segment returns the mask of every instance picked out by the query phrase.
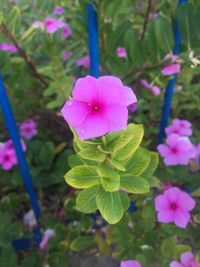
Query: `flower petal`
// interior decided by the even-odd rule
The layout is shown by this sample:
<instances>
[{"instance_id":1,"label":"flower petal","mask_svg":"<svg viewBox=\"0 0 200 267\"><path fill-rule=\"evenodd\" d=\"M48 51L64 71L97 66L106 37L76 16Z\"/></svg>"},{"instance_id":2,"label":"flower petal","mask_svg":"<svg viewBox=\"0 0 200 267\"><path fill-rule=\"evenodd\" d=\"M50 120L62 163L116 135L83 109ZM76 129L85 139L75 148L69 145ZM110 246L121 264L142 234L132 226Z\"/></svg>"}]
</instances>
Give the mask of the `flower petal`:
<instances>
[{"instance_id":1,"label":"flower petal","mask_svg":"<svg viewBox=\"0 0 200 267\"><path fill-rule=\"evenodd\" d=\"M162 210L158 212L157 216L157 220L162 223L169 223L174 221L174 215L173 211L172 211L169 209L164 209L166 210Z\"/></svg>"},{"instance_id":2,"label":"flower petal","mask_svg":"<svg viewBox=\"0 0 200 267\"><path fill-rule=\"evenodd\" d=\"M186 228L187 225L190 219L191 215L190 216L189 212L185 211L181 211L180 208L178 211L177 209L174 215L174 221L177 226L181 228Z\"/></svg>"},{"instance_id":3,"label":"flower petal","mask_svg":"<svg viewBox=\"0 0 200 267\"><path fill-rule=\"evenodd\" d=\"M161 209L161 211L165 209L169 208L169 206L170 204L168 199L164 195L160 195L156 197L155 200L155 207L156 211L160 211Z\"/></svg>"},{"instance_id":4,"label":"flower petal","mask_svg":"<svg viewBox=\"0 0 200 267\"><path fill-rule=\"evenodd\" d=\"M178 139L180 136L176 134L171 134L171 135L167 137L166 142L170 147L175 146L176 146Z\"/></svg>"},{"instance_id":5,"label":"flower petal","mask_svg":"<svg viewBox=\"0 0 200 267\"><path fill-rule=\"evenodd\" d=\"M89 113L92 112L90 107L85 103L73 100L71 100L66 102L61 111L62 114L65 119L68 123L70 125L73 127L75 127L81 125Z\"/></svg>"},{"instance_id":6,"label":"flower petal","mask_svg":"<svg viewBox=\"0 0 200 267\"><path fill-rule=\"evenodd\" d=\"M158 145L157 149L161 156L164 157L168 156L171 152L171 151L168 146L161 144L159 145Z\"/></svg>"},{"instance_id":7,"label":"flower petal","mask_svg":"<svg viewBox=\"0 0 200 267\"><path fill-rule=\"evenodd\" d=\"M141 267L141 265L138 261L132 260L128 260L126 261L122 261L120 267Z\"/></svg>"},{"instance_id":8,"label":"flower petal","mask_svg":"<svg viewBox=\"0 0 200 267\"><path fill-rule=\"evenodd\" d=\"M126 98L127 102L126 100L127 106L137 102L137 100L136 96L133 91L130 87L124 86L124 90L126 95Z\"/></svg>"},{"instance_id":9,"label":"flower petal","mask_svg":"<svg viewBox=\"0 0 200 267\"><path fill-rule=\"evenodd\" d=\"M164 194L170 202L176 202L178 199L179 195L182 191L178 188L177 187L173 187L171 188L170 188L164 191Z\"/></svg>"},{"instance_id":10,"label":"flower petal","mask_svg":"<svg viewBox=\"0 0 200 267\"><path fill-rule=\"evenodd\" d=\"M180 263L176 261L174 261L170 263L170 267L186 267Z\"/></svg>"},{"instance_id":11,"label":"flower petal","mask_svg":"<svg viewBox=\"0 0 200 267\"><path fill-rule=\"evenodd\" d=\"M108 132L109 126L99 114L98 112L93 112L89 113L85 120L82 123L82 124L76 127L75 128L76 131L81 139L83 140L97 137L102 136Z\"/></svg>"},{"instance_id":12,"label":"flower petal","mask_svg":"<svg viewBox=\"0 0 200 267\"><path fill-rule=\"evenodd\" d=\"M104 121L107 123L108 127L108 131L117 131L122 129L126 127L128 119L128 111L127 107L118 105L111 105L113 106L108 106L106 107L101 111L99 113Z\"/></svg>"},{"instance_id":13,"label":"flower petal","mask_svg":"<svg viewBox=\"0 0 200 267\"><path fill-rule=\"evenodd\" d=\"M181 256L181 263L185 266L190 266L191 262L195 260L193 254L190 252L184 252L186 253L182 253Z\"/></svg>"},{"instance_id":14,"label":"flower petal","mask_svg":"<svg viewBox=\"0 0 200 267\"><path fill-rule=\"evenodd\" d=\"M178 197L178 204L181 209L184 210L190 211L191 210L195 207L195 202L193 198L191 197L190 196L190 195L184 192L181 192Z\"/></svg>"},{"instance_id":15,"label":"flower petal","mask_svg":"<svg viewBox=\"0 0 200 267\"><path fill-rule=\"evenodd\" d=\"M172 154L170 154L166 157L165 157L164 161L165 165L170 166L174 166L178 164L177 156L176 155L171 153Z\"/></svg>"}]
</instances>

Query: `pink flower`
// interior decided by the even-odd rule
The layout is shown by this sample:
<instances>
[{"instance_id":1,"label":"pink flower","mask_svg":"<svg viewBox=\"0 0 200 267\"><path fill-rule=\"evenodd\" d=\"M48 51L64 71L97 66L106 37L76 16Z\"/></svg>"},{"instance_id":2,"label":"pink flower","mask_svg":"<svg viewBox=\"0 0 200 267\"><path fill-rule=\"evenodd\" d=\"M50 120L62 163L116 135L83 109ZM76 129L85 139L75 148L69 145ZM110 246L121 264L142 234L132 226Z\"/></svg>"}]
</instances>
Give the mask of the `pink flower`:
<instances>
[{"instance_id":1,"label":"pink flower","mask_svg":"<svg viewBox=\"0 0 200 267\"><path fill-rule=\"evenodd\" d=\"M128 56L127 55L126 51L124 47L118 47L117 50L117 54L119 58L123 58Z\"/></svg>"},{"instance_id":2,"label":"pink flower","mask_svg":"<svg viewBox=\"0 0 200 267\"><path fill-rule=\"evenodd\" d=\"M47 229L44 233L44 235L39 245L39 247L41 250L45 249L45 248L48 244L49 239L55 236L55 231L51 229Z\"/></svg>"},{"instance_id":3,"label":"pink flower","mask_svg":"<svg viewBox=\"0 0 200 267\"><path fill-rule=\"evenodd\" d=\"M179 73L181 68L181 65L178 63L170 63L170 64L163 68L162 71L161 71L164 76L166 76Z\"/></svg>"},{"instance_id":4,"label":"pink flower","mask_svg":"<svg viewBox=\"0 0 200 267\"><path fill-rule=\"evenodd\" d=\"M85 68L89 68L90 66L90 57L87 55L85 56L80 59L76 61L76 65L79 66L83 66Z\"/></svg>"},{"instance_id":5,"label":"pink flower","mask_svg":"<svg viewBox=\"0 0 200 267\"><path fill-rule=\"evenodd\" d=\"M149 17L152 21L153 20L159 15L155 12L151 12L149 15Z\"/></svg>"},{"instance_id":6,"label":"pink flower","mask_svg":"<svg viewBox=\"0 0 200 267\"><path fill-rule=\"evenodd\" d=\"M174 119L172 122L172 123L169 127L165 128L165 132L167 136L172 134L174 133L178 134L182 136L190 136L192 135L192 131L191 126L192 126L190 122L186 120Z\"/></svg>"},{"instance_id":7,"label":"pink flower","mask_svg":"<svg viewBox=\"0 0 200 267\"><path fill-rule=\"evenodd\" d=\"M163 190L166 190L172 187L173 186L171 182L169 181L165 182L164 182L161 187L162 187Z\"/></svg>"},{"instance_id":8,"label":"pink flower","mask_svg":"<svg viewBox=\"0 0 200 267\"><path fill-rule=\"evenodd\" d=\"M33 28L36 29L40 28L44 28L44 23L41 21L35 21L32 25Z\"/></svg>"},{"instance_id":9,"label":"pink flower","mask_svg":"<svg viewBox=\"0 0 200 267\"><path fill-rule=\"evenodd\" d=\"M110 132L118 131L126 127L128 118L128 111L127 106L137 101L136 97L131 88L124 86L119 78L112 76L103 76L97 79L87 75L85 78L78 79L72 93L73 99L66 102L61 111L64 118L74 128L81 139L86 139L98 137Z\"/></svg>"},{"instance_id":10,"label":"pink flower","mask_svg":"<svg viewBox=\"0 0 200 267\"><path fill-rule=\"evenodd\" d=\"M189 161L189 159L193 157L194 155L194 148L192 144L188 138L186 137L182 137L176 134L171 134L173 135L168 136L166 140L166 144L164 145L162 144L158 145L157 149L160 154L164 159L164 161L165 165L170 166L179 165L177 164L183 165L187 165Z\"/></svg>"},{"instance_id":11,"label":"pink flower","mask_svg":"<svg viewBox=\"0 0 200 267\"><path fill-rule=\"evenodd\" d=\"M69 25L67 24L65 24L63 28L62 36L65 38L66 38L72 35L72 31Z\"/></svg>"},{"instance_id":12,"label":"pink flower","mask_svg":"<svg viewBox=\"0 0 200 267\"><path fill-rule=\"evenodd\" d=\"M140 80L141 86L142 84L145 88L149 89L150 92L155 95L159 95L160 93L160 88L156 86L154 86L150 84L149 84L147 80L142 79Z\"/></svg>"},{"instance_id":13,"label":"pink flower","mask_svg":"<svg viewBox=\"0 0 200 267\"><path fill-rule=\"evenodd\" d=\"M174 63L174 62L178 61L179 57L178 56L173 54L174 53L168 53L164 58L164 60L170 60L170 63Z\"/></svg>"},{"instance_id":14,"label":"pink flower","mask_svg":"<svg viewBox=\"0 0 200 267\"><path fill-rule=\"evenodd\" d=\"M181 256L180 262L174 261L170 263L170 267L200 267L200 264L197 263L194 256L191 252L184 252L186 253L182 253Z\"/></svg>"},{"instance_id":15,"label":"pink flower","mask_svg":"<svg viewBox=\"0 0 200 267\"><path fill-rule=\"evenodd\" d=\"M63 54L62 59L64 61L66 61L70 56L71 58L72 52L71 51L67 51Z\"/></svg>"},{"instance_id":16,"label":"pink flower","mask_svg":"<svg viewBox=\"0 0 200 267\"><path fill-rule=\"evenodd\" d=\"M136 112L138 108L137 102L133 103L128 106L128 110L132 112Z\"/></svg>"},{"instance_id":17,"label":"pink flower","mask_svg":"<svg viewBox=\"0 0 200 267\"><path fill-rule=\"evenodd\" d=\"M122 261L120 267L141 267L141 265L138 261L134 260L128 260L126 261Z\"/></svg>"},{"instance_id":18,"label":"pink flower","mask_svg":"<svg viewBox=\"0 0 200 267\"><path fill-rule=\"evenodd\" d=\"M22 123L21 122L20 129L21 135L27 140L28 140L32 139L35 135L36 136L38 132L36 123L33 119L29 119L27 120Z\"/></svg>"},{"instance_id":19,"label":"pink flower","mask_svg":"<svg viewBox=\"0 0 200 267\"><path fill-rule=\"evenodd\" d=\"M44 27L47 33L53 33L60 29L60 28L64 28L65 24L65 23L59 20L52 18L47 18L42 22L44 23Z\"/></svg>"},{"instance_id":20,"label":"pink flower","mask_svg":"<svg viewBox=\"0 0 200 267\"><path fill-rule=\"evenodd\" d=\"M186 228L191 216L189 212L190 211L195 207L195 201L185 192L176 187L172 187L172 188L165 190L163 194L156 197L155 200L155 208L158 213L157 216L157 220L162 223L169 223L174 222L178 227L182 228Z\"/></svg>"},{"instance_id":21,"label":"pink flower","mask_svg":"<svg viewBox=\"0 0 200 267\"><path fill-rule=\"evenodd\" d=\"M7 43L0 43L0 50L3 51L11 53L17 53L18 51L17 47L9 44Z\"/></svg>"},{"instance_id":22,"label":"pink flower","mask_svg":"<svg viewBox=\"0 0 200 267\"><path fill-rule=\"evenodd\" d=\"M56 5L54 9L54 13L57 15L62 15L64 12L64 10L61 6L57 5Z\"/></svg>"}]
</instances>

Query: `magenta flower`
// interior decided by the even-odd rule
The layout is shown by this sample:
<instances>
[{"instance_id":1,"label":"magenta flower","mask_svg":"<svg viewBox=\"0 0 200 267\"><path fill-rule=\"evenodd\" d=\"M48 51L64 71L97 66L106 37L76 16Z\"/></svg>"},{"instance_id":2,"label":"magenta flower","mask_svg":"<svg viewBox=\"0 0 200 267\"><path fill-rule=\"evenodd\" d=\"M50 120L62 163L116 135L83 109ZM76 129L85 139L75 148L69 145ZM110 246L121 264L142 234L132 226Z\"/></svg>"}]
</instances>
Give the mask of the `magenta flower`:
<instances>
[{"instance_id":1,"label":"magenta flower","mask_svg":"<svg viewBox=\"0 0 200 267\"><path fill-rule=\"evenodd\" d=\"M63 22L59 20L53 18L47 17L49 18L44 19L44 22L43 20L45 31L48 33L53 33L60 29L60 28L64 28L65 25L67 25Z\"/></svg>"},{"instance_id":2,"label":"magenta flower","mask_svg":"<svg viewBox=\"0 0 200 267\"><path fill-rule=\"evenodd\" d=\"M135 103L133 103L128 106L128 110L132 112L136 112L138 108L138 105L136 101Z\"/></svg>"},{"instance_id":3,"label":"magenta flower","mask_svg":"<svg viewBox=\"0 0 200 267\"><path fill-rule=\"evenodd\" d=\"M168 182L164 182L161 186L163 190L166 190L174 186L172 184L170 181L166 181Z\"/></svg>"},{"instance_id":4,"label":"magenta flower","mask_svg":"<svg viewBox=\"0 0 200 267\"><path fill-rule=\"evenodd\" d=\"M23 137L27 140L30 140L31 139L38 134L37 126L36 122L32 119L29 119L27 120L22 123L21 123L20 127L20 131L22 136Z\"/></svg>"},{"instance_id":5,"label":"magenta flower","mask_svg":"<svg viewBox=\"0 0 200 267\"><path fill-rule=\"evenodd\" d=\"M138 261L134 260L128 260L126 261L122 261L120 267L141 267L141 265Z\"/></svg>"},{"instance_id":6,"label":"magenta flower","mask_svg":"<svg viewBox=\"0 0 200 267\"><path fill-rule=\"evenodd\" d=\"M85 56L80 59L76 61L76 65L79 66L83 66L85 68L89 68L90 66L90 57L87 55Z\"/></svg>"},{"instance_id":7,"label":"magenta flower","mask_svg":"<svg viewBox=\"0 0 200 267\"><path fill-rule=\"evenodd\" d=\"M140 81L141 85L148 89L149 89L150 92L155 95L159 95L160 93L160 88L156 86L154 86L150 84L149 84L147 80L141 79Z\"/></svg>"},{"instance_id":8,"label":"magenta flower","mask_svg":"<svg viewBox=\"0 0 200 267\"><path fill-rule=\"evenodd\" d=\"M72 52L71 51L67 51L63 54L62 59L64 61L66 61L70 56L71 58Z\"/></svg>"},{"instance_id":9,"label":"magenta flower","mask_svg":"<svg viewBox=\"0 0 200 267\"><path fill-rule=\"evenodd\" d=\"M200 264L197 263L195 258L193 254L190 252L184 252L186 253L182 253L181 256L180 262L176 261L174 261L170 263L170 267L200 267Z\"/></svg>"},{"instance_id":10,"label":"magenta flower","mask_svg":"<svg viewBox=\"0 0 200 267\"><path fill-rule=\"evenodd\" d=\"M72 35L72 31L69 25L67 24L65 24L63 28L62 36L65 38L66 38Z\"/></svg>"},{"instance_id":11,"label":"magenta flower","mask_svg":"<svg viewBox=\"0 0 200 267\"><path fill-rule=\"evenodd\" d=\"M178 63L170 63L170 64L163 68L162 71L161 71L164 76L166 76L179 73L181 69L181 65Z\"/></svg>"},{"instance_id":12,"label":"magenta flower","mask_svg":"<svg viewBox=\"0 0 200 267\"><path fill-rule=\"evenodd\" d=\"M51 229L47 229L44 233L44 235L39 245L39 247L41 250L45 249L48 244L49 239L55 236L55 231Z\"/></svg>"},{"instance_id":13,"label":"magenta flower","mask_svg":"<svg viewBox=\"0 0 200 267\"><path fill-rule=\"evenodd\" d=\"M17 47L9 44L7 43L0 43L0 50L3 51L11 53L17 53L18 51Z\"/></svg>"},{"instance_id":14,"label":"magenta flower","mask_svg":"<svg viewBox=\"0 0 200 267\"><path fill-rule=\"evenodd\" d=\"M159 15L155 12L151 12L149 15L149 17L152 21L153 20Z\"/></svg>"},{"instance_id":15,"label":"magenta flower","mask_svg":"<svg viewBox=\"0 0 200 267\"><path fill-rule=\"evenodd\" d=\"M13 151L8 149L7 150L5 146L4 147L0 149L0 165L1 165L3 170L8 170L12 169L13 166L17 164L17 159L15 154L13 154Z\"/></svg>"},{"instance_id":16,"label":"magenta flower","mask_svg":"<svg viewBox=\"0 0 200 267\"><path fill-rule=\"evenodd\" d=\"M186 120L174 119L172 122L172 123L169 127L165 128L165 132L167 136L172 134L174 133L178 134L182 136L190 136L192 135L192 131L191 126L192 126L190 122Z\"/></svg>"},{"instance_id":17,"label":"magenta flower","mask_svg":"<svg viewBox=\"0 0 200 267\"><path fill-rule=\"evenodd\" d=\"M124 47L118 47L117 50L117 55L120 59L121 58L127 57L127 55L126 51Z\"/></svg>"},{"instance_id":18,"label":"magenta flower","mask_svg":"<svg viewBox=\"0 0 200 267\"><path fill-rule=\"evenodd\" d=\"M56 5L54 9L54 14L58 15L62 15L64 12L64 10L61 6L57 5Z\"/></svg>"},{"instance_id":19,"label":"magenta flower","mask_svg":"<svg viewBox=\"0 0 200 267\"><path fill-rule=\"evenodd\" d=\"M107 133L116 131L126 128L128 117L128 111L127 106L137 101L136 97L131 88L124 86L119 78L112 76L103 76L97 79L88 75L85 78L78 79L72 93L73 99L66 102L61 111L63 116L68 123L70 125L74 128L81 139L87 139L102 136Z\"/></svg>"},{"instance_id":20,"label":"magenta flower","mask_svg":"<svg viewBox=\"0 0 200 267\"><path fill-rule=\"evenodd\" d=\"M190 198L190 195L176 187L172 187L172 188L165 190L163 194L156 197L155 200L155 208L158 213L157 216L157 220L162 223L169 223L174 222L178 227L182 228L186 228L187 225L191 217L190 213L188 212L191 211L195 206L195 202L191 196Z\"/></svg>"},{"instance_id":21,"label":"magenta flower","mask_svg":"<svg viewBox=\"0 0 200 267\"><path fill-rule=\"evenodd\" d=\"M162 144L158 145L157 149L159 153L164 159L164 161L165 165L169 166L180 165L187 165L188 163L190 158L194 157L194 153L195 153L193 145L187 137L182 137L176 134L171 134L173 135L168 136L166 140L166 145Z\"/></svg>"}]
</instances>

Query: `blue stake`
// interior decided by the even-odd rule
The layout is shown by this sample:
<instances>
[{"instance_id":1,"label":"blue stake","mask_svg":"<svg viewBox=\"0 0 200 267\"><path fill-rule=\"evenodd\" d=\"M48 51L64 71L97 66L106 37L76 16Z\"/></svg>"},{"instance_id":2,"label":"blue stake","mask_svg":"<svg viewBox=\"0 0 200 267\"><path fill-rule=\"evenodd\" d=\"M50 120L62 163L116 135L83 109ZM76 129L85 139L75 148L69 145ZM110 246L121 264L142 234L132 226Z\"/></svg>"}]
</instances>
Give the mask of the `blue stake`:
<instances>
[{"instance_id":1,"label":"blue stake","mask_svg":"<svg viewBox=\"0 0 200 267\"><path fill-rule=\"evenodd\" d=\"M167 126L168 122L168 119L170 115L170 111L174 88L176 81L176 75L174 75L169 82L167 86L165 96L162 114L160 125L159 139L159 143L162 143L163 138L165 134L165 132L164 131ZM173 50L173 54L177 55L180 53L181 41L181 37L178 25L178 21L176 16L176 19L174 27L174 37L175 45ZM178 6L180 6L182 4L187 2L187 0L179 0Z\"/></svg>"},{"instance_id":2,"label":"blue stake","mask_svg":"<svg viewBox=\"0 0 200 267\"><path fill-rule=\"evenodd\" d=\"M28 192L32 208L36 217L38 221L41 215L39 206L36 197L35 193L33 189L32 182L27 163L21 146L20 137L18 133L16 123L13 115L12 112L7 93L5 88L4 86L3 79L0 75L0 105L2 109L3 114L8 130L10 136L13 142L18 160L19 165L23 179L27 192ZM34 234L35 242L39 243L41 238L39 230L37 230Z\"/></svg>"},{"instance_id":3,"label":"blue stake","mask_svg":"<svg viewBox=\"0 0 200 267\"><path fill-rule=\"evenodd\" d=\"M97 13L94 8L93 4L87 4L87 21L89 40L89 45L90 63L90 74L95 77L98 78L99 76L99 56L98 37L98 24Z\"/></svg>"}]
</instances>

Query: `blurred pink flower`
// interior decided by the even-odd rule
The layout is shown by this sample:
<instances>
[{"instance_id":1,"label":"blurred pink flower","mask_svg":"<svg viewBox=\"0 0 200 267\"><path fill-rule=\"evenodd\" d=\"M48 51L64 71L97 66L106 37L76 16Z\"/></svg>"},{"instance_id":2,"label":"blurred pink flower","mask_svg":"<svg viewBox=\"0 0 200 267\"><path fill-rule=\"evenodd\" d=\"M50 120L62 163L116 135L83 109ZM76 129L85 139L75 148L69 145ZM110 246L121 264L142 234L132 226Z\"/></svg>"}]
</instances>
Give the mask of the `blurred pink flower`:
<instances>
[{"instance_id":1,"label":"blurred pink flower","mask_svg":"<svg viewBox=\"0 0 200 267\"><path fill-rule=\"evenodd\" d=\"M65 38L66 38L72 35L72 31L69 25L67 24L65 24L63 28L62 36Z\"/></svg>"},{"instance_id":2,"label":"blurred pink flower","mask_svg":"<svg viewBox=\"0 0 200 267\"><path fill-rule=\"evenodd\" d=\"M67 51L63 54L62 59L64 61L66 61L70 56L71 58L72 52L71 51Z\"/></svg>"},{"instance_id":3,"label":"blurred pink flower","mask_svg":"<svg viewBox=\"0 0 200 267\"><path fill-rule=\"evenodd\" d=\"M160 88L156 86L154 86L148 83L148 81L144 79L141 79L140 81L141 85L148 89L149 89L150 92L155 95L159 95L160 93Z\"/></svg>"},{"instance_id":4,"label":"blurred pink flower","mask_svg":"<svg viewBox=\"0 0 200 267\"><path fill-rule=\"evenodd\" d=\"M172 187L173 186L171 182L169 181L165 182L164 182L161 187L162 187L163 190L166 190Z\"/></svg>"},{"instance_id":5,"label":"blurred pink flower","mask_svg":"<svg viewBox=\"0 0 200 267\"><path fill-rule=\"evenodd\" d=\"M37 126L36 122L32 119L29 119L20 124L20 130L22 137L23 137L27 140L30 140L31 139L38 134Z\"/></svg>"},{"instance_id":6,"label":"blurred pink flower","mask_svg":"<svg viewBox=\"0 0 200 267\"><path fill-rule=\"evenodd\" d=\"M32 25L32 27L36 29L40 28L44 28L44 23L41 21L35 21Z\"/></svg>"},{"instance_id":7,"label":"blurred pink flower","mask_svg":"<svg viewBox=\"0 0 200 267\"><path fill-rule=\"evenodd\" d=\"M119 78L112 76L103 76L97 79L90 76L85 77L77 80L72 93L73 99L66 102L61 111L64 118L74 128L81 139L86 139L98 137L110 132L121 130L127 126L128 114L127 106L138 101L131 88L124 86Z\"/></svg>"},{"instance_id":8,"label":"blurred pink flower","mask_svg":"<svg viewBox=\"0 0 200 267\"><path fill-rule=\"evenodd\" d=\"M125 261L121 261L121 263L120 267L141 267L141 265L138 261L134 260L129 260Z\"/></svg>"},{"instance_id":9,"label":"blurred pink flower","mask_svg":"<svg viewBox=\"0 0 200 267\"><path fill-rule=\"evenodd\" d=\"M149 15L149 17L152 21L153 20L159 15L155 12L151 12Z\"/></svg>"},{"instance_id":10,"label":"blurred pink flower","mask_svg":"<svg viewBox=\"0 0 200 267\"><path fill-rule=\"evenodd\" d=\"M167 136L172 134L175 133L180 135L181 136L190 136L192 135L192 131L191 126L192 126L190 122L186 120L181 120L176 118L176 119L173 120L171 125L166 128L165 127L165 132Z\"/></svg>"},{"instance_id":11,"label":"blurred pink flower","mask_svg":"<svg viewBox=\"0 0 200 267\"><path fill-rule=\"evenodd\" d=\"M170 60L170 63L174 63L174 62L178 61L179 57L178 56L173 54L174 53L168 53L164 58L164 60Z\"/></svg>"},{"instance_id":12,"label":"blurred pink flower","mask_svg":"<svg viewBox=\"0 0 200 267\"><path fill-rule=\"evenodd\" d=\"M120 59L121 58L127 57L127 55L126 51L124 47L118 47L117 50L117 55Z\"/></svg>"},{"instance_id":13,"label":"blurred pink flower","mask_svg":"<svg viewBox=\"0 0 200 267\"><path fill-rule=\"evenodd\" d=\"M186 165L189 163L189 159L193 157L195 152L192 144L189 139L190 138L180 136L176 134L171 134L171 135L167 137L165 146L164 144L162 144L158 145L157 149L159 153L164 159L164 161L165 165L169 166L180 165Z\"/></svg>"},{"instance_id":14,"label":"blurred pink flower","mask_svg":"<svg viewBox=\"0 0 200 267\"><path fill-rule=\"evenodd\" d=\"M2 146L1 144L0 151L0 164L4 170L10 170L13 166L17 164L17 158L16 154L12 140L7 140ZM21 138L21 143L23 151L27 150L26 149L26 146L23 140Z\"/></svg>"},{"instance_id":15,"label":"blurred pink flower","mask_svg":"<svg viewBox=\"0 0 200 267\"><path fill-rule=\"evenodd\" d=\"M18 51L17 47L13 45L11 45L7 43L0 43L0 50L3 51L11 53L17 53Z\"/></svg>"},{"instance_id":16,"label":"blurred pink flower","mask_svg":"<svg viewBox=\"0 0 200 267\"><path fill-rule=\"evenodd\" d=\"M132 112L136 112L138 108L138 106L137 102L135 103L133 103L128 106L128 110Z\"/></svg>"},{"instance_id":17,"label":"blurred pink flower","mask_svg":"<svg viewBox=\"0 0 200 267\"><path fill-rule=\"evenodd\" d=\"M54 18L47 17L49 18L44 19L44 22L43 20L45 31L48 33L53 33L60 29L60 28L64 28L65 24L65 23L61 21Z\"/></svg>"},{"instance_id":18,"label":"blurred pink flower","mask_svg":"<svg viewBox=\"0 0 200 267\"><path fill-rule=\"evenodd\" d=\"M64 10L61 6L57 5L56 5L54 9L54 14L58 15L62 15L64 12Z\"/></svg>"},{"instance_id":19,"label":"blurred pink flower","mask_svg":"<svg viewBox=\"0 0 200 267\"><path fill-rule=\"evenodd\" d=\"M90 59L89 55L87 55L85 56L80 59L76 61L76 65L79 66L83 66L85 68L89 68L90 66Z\"/></svg>"},{"instance_id":20,"label":"blurred pink flower","mask_svg":"<svg viewBox=\"0 0 200 267\"><path fill-rule=\"evenodd\" d=\"M23 224L29 228L30 229L31 229L35 226L37 225L37 221L34 214L33 210L32 209L30 210L24 214L23 219Z\"/></svg>"},{"instance_id":21,"label":"blurred pink flower","mask_svg":"<svg viewBox=\"0 0 200 267\"><path fill-rule=\"evenodd\" d=\"M197 263L194 256L191 252L186 252L181 254L180 262L176 261L174 261L170 263L170 267L200 267L200 264Z\"/></svg>"},{"instance_id":22,"label":"blurred pink flower","mask_svg":"<svg viewBox=\"0 0 200 267\"><path fill-rule=\"evenodd\" d=\"M162 71L161 71L164 76L166 76L179 73L181 68L181 65L178 63L170 63L170 64L163 68Z\"/></svg>"},{"instance_id":23,"label":"blurred pink flower","mask_svg":"<svg viewBox=\"0 0 200 267\"><path fill-rule=\"evenodd\" d=\"M39 247L41 250L45 249L48 244L49 239L55 236L55 231L51 229L47 229L44 233L43 237L39 245Z\"/></svg>"},{"instance_id":24,"label":"blurred pink flower","mask_svg":"<svg viewBox=\"0 0 200 267\"><path fill-rule=\"evenodd\" d=\"M159 195L155 198L155 208L158 213L157 216L157 220L162 223L169 223L174 222L178 227L182 228L186 228L187 225L191 217L191 216L189 212L190 211L195 208L195 202L191 196L190 198L190 195L176 187L172 187L172 188L165 190L163 194Z\"/></svg>"}]
</instances>

